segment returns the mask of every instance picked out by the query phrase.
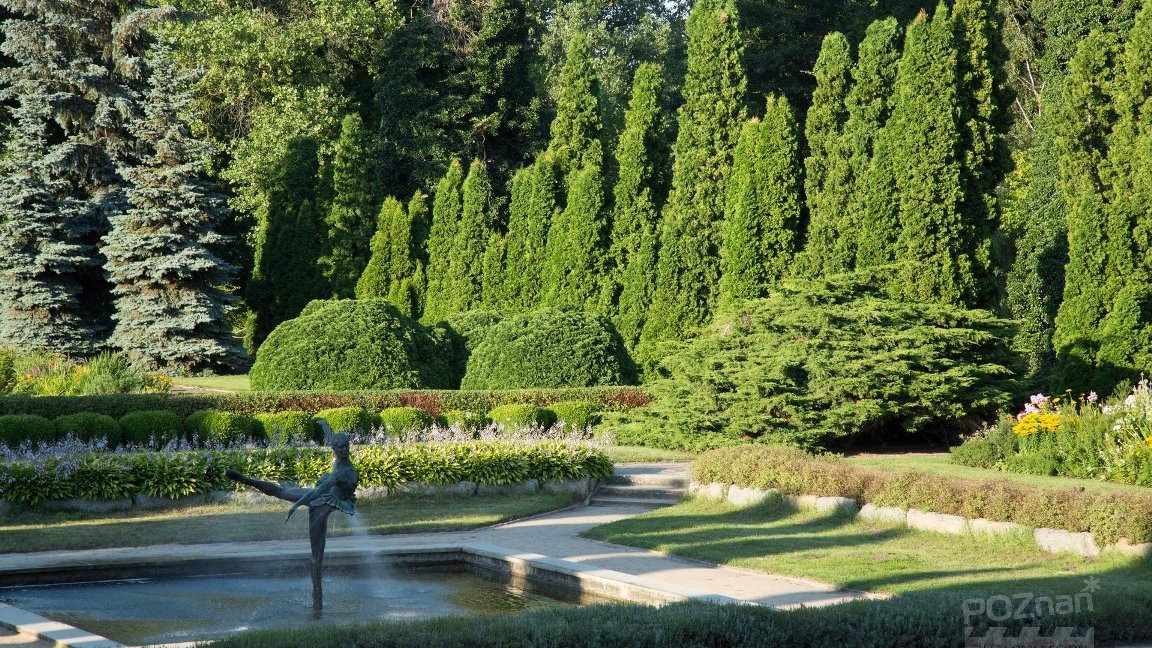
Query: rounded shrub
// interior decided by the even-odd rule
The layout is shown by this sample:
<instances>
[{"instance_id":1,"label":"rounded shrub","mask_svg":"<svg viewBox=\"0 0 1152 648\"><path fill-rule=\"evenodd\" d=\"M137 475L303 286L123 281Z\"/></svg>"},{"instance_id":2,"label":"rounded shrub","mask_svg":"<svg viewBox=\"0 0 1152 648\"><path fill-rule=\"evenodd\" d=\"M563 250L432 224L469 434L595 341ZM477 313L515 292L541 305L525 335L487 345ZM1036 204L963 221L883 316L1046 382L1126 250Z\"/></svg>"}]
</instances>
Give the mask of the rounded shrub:
<instances>
[{"instance_id":1,"label":"rounded shrub","mask_svg":"<svg viewBox=\"0 0 1152 648\"><path fill-rule=\"evenodd\" d=\"M217 444L234 444L246 442L252 438L254 430L254 425L252 419L237 413L214 409L207 409L195 412L186 419L185 424L190 440L194 440L206 446Z\"/></svg>"},{"instance_id":2,"label":"rounded shrub","mask_svg":"<svg viewBox=\"0 0 1152 648\"><path fill-rule=\"evenodd\" d=\"M56 433L52 421L44 417L36 415L1 415L0 420L0 442L12 447L16 447L26 441L33 443L51 443L56 439Z\"/></svg>"},{"instance_id":3,"label":"rounded shrub","mask_svg":"<svg viewBox=\"0 0 1152 648\"><path fill-rule=\"evenodd\" d=\"M254 426L258 431L259 435L265 438L273 445L284 445L292 443L300 443L313 440L315 436L315 425L313 416L307 412L299 410L287 410L273 413L261 413L254 415Z\"/></svg>"},{"instance_id":4,"label":"rounded shrub","mask_svg":"<svg viewBox=\"0 0 1152 648\"><path fill-rule=\"evenodd\" d=\"M486 414L462 410L451 410L446 412L442 416L443 424L447 426L454 427L466 432L478 432L492 423L492 420Z\"/></svg>"},{"instance_id":5,"label":"rounded shrub","mask_svg":"<svg viewBox=\"0 0 1152 648\"><path fill-rule=\"evenodd\" d=\"M412 407L396 407L384 409L379 415L380 424L385 427L390 436L398 436L402 438L413 432L418 432L428 429L436 423L436 419L423 409Z\"/></svg>"},{"instance_id":6,"label":"rounded shrub","mask_svg":"<svg viewBox=\"0 0 1152 648\"><path fill-rule=\"evenodd\" d=\"M324 419L328 422L334 433L360 434L368 432L372 429L374 423L373 418L365 408L353 406L326 409L318 412L313 419ZM324 443L323 432L318 425L314 425L313 440L319 443Z\"/></svg>"},{"instance_id":7,"label":"rounded shrub","mask_svg":"<svg viewBox=\"0 0 1152 648\"><path fill-rule=\"evenodd\" d=\"M545 309L507 318L492 327L470 355L461 388L472 390L499 389L582 387L606 385L635 384L637 379L636 367L626 350L620 335L606 318L569 307Z\"/></svg>"},{"instance_id":8,"label":"rounded shrub","mask_svg":"<svg viewBox=\"0 0 1152 648\"><path fill-rule=\"evenodd\" d=\"M383 299L335 300L310 303L300 316L278 325L259 348L249 376L253 390L323 390L449 388L453 386L450 345Z\"/></svg>"},{"instance_id":9,"label":"rounded shrub","mask_svg":"<svg viewBox=\"0 0 1152 648\"><path fill-rule=\"evenodd\" d=\"M119 422L113 417L102 414L87 412L58 416L53 422L57 437L62 439L70 434L84 441L103 439L107 441L109 447L113 447L121 443L122 431Z\"/></svg>"},{"instance_id":10,"label":"rounded shrub","mask_svg":"<svg viewBox=\"0 0 1152 648\"><path fill-rule=\"evenodd\" d=\"M541 408L531 405L511 404L497 407L488 412L488 417L495 423L503 426L510 431L534 426L549 428L556 422L556 414L549 409Z\"/></svg>"},{"instance_id":11,"label":"rounded shrub","mask_svg":"<svg viewBox=\"0 0 1152 648\"><path fill-rule=\"evenodd\" d=\"M456 385L458 386L466 371L467 362L473 350L486 338L488 333L493 327L504 319L504 315L494 311L469 311L450 314L434 325L435 329L442 331L452 348L451 363Z\"/></svg>"},{"instance_id":12,"label":"rounded shrub","mask_svg":"<svg viewBox=\"0 0 1152 648\"><path fill-rule=\"evenodd\" d=\"M122 439L125 444L143 444L148 443L150 439L161 445L183 437L183 419L176 412L169 410L143 410L129 413L120 418L119 422L122 429Z\"/></svg>"},{"instance_id":13,"label":"rounded shrub","mask_svg":"<svg viewBox=\"0 0 1152 648\"><path fill-rule=\"evenodd\" d=\"M600 422L599 406L589 401L563 401L549 405L548 409L555 413L557 421L563 424L565 433L584 433L592 426Z\"/></svg>"}]
</instances>

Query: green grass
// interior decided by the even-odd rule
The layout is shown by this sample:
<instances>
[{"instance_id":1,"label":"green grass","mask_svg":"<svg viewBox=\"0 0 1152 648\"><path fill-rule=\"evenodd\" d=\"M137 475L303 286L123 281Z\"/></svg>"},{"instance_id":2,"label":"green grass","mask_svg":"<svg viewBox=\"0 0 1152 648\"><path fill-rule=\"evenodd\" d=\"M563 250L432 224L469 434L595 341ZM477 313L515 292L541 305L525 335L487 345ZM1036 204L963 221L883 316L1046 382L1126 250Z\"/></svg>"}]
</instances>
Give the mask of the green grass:
<instances>
[{"instance_id":1,"label":"green grass","mask_svg":"<svg viewBox=\"0 0 1152 648\"><path fill-rule=\"evenodd\" d=\"M51 513L28 511L0 519L0 553L141 546L156 544L186 544L307 538L307 513L301 511L285 524L288 503L270 499L266 504L209 504L162 511L129 511L101 514L73 512ZM358 513L369 533L380 534L455 531L485 526L567 506L574 500L568 495L538 493L533 495L477 497L403 495L380 500L361 500L357 505ZM331 515L329 536L349 535L352 531L347 516Z\"/></svg>"},{"instance_id":2,"label":"green grass","mask_svg":"<svg viewBox=\"0 0 1152 648\"><path fill-rule=\"evenodd\" d=\"M1093 492L1123 492L1148 494L1151 489L1144 487L1104 481L1029 475L965 466L953 462L948 454L937 455L893 455L854 457L848 457L847 461L856 466L894 471L907 470L973 480L998 480L1050 488L1078 488Z\"/></svg>"},{"instance_id":3,"label":"green grass","mask_svg":"<svg viewBox=\"0 0 1152 648\"><path fill-rule=\"evenodd\" d=\"M210 376L174 377L170 378L174 386L184 386L235 392L245 392L252 391L247 373L240 375Z\"/></svg>"},{"instance_id":4,"label":"green grass","mask_svg":"<svg viewBox=\"0 0 1152 648\"><path fill-rule=\"evenodd\" d=\"M605 450L614 463L645 462L690 461L695 459L698 455L694 453L637 446L607 446Z\"/></svg>"},{"instance_id":5,"label":"green grass","mask_svg":"<svg viewBox=\"0 0 1152 648\"><path fill-rule=\"evenodd\" d=\"M791 508L779 501L746 508L704 499L691 499L682 504L591 529L586 536L620 544L642 547L710 562L821 581L841 588L899 594L943 590L1072 594L1081 591L1086 577L1106 579L1108 594L1121 597L1147 591L1152 575L1152 562L1107 556L1094 561L1068 554L1054 555L1039 550L1028 536L996 539L955 536L910 530L900 525L885 525Z\"/></svg>"}]
</instances>

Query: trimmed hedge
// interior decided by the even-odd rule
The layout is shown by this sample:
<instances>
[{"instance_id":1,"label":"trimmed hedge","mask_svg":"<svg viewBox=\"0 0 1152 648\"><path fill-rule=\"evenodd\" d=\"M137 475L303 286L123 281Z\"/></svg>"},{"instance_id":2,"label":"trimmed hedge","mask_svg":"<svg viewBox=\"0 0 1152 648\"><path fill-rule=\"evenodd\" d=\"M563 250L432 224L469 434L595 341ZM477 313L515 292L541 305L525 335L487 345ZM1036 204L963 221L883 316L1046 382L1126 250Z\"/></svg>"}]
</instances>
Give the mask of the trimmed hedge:
<instances>
[{"instance_id":1,"label":"trimmed hedge","mask_svg":"<svg viewBox=\"0 0 1152 648\"><path fill-rule=\"evenodd\" d=\"M412 407L400 407L398 408L387 408L381 411L378 417L381 425L386 428L389 436L397 436L403 438L413 431L418 432L429 428L436 424L436 419L425 411L421 409Z\"/></svg>"},{"instance_id":2,"label":"trimmed hedge","mask_svg":"<svg viewBox=\"0 0 1152 648\"><path fill-rule=\"evenodd\" d=\"M532 405L512 404L495 408L488 412L487 416L495 423L513 429L530 427L538 425L543 428L551 427L556 421L556 414L549 409L536 407Z\"/></svg>"},{"instance_id":3,"label":"trimmed hedge","mask_svg":"<svg viewBox=\"0 0 1152 648\"><path fill-rule=\"evenodd\" d=\"M121 443L122 429L119 423L115 418L106 415L85 412L57 417L53 422L58 439L64 439L69 433L84 441L91 441L97 439L106 439L109 447L113 447Z\"/></svg>"},{"instance_id":4,"label":"trimmed hedge","mask_svg":"<svg viewBox=\"0 0 1152 648\"><path fill-rule=\"evenodd\" d=\"M211 409L199 411L191 415L186 419L185 424L190 440L196 438L202 445L242 443L252 438L255 431L253 420L248 417L238 414L220 410Z\"/></svg>"},{"instance_id":5,"label":"trimmed hedge","mask_svg":"<svg viewBox=\"0 0 1152 648\"><path fill-rule=\"evenodd\" d=\"M225 469L232 468L255 478L311 484L330 469L333 454L328 448L291 446L254 449L199 450L176 452L117 453L89 453L77 458L61 459L56 457L0 463L0 490L3 500L33 506L47 499L117 499L138 494L174 498L197 493L244 488L224 476ZM520 483L534 479L540 482L584 478L604 478L611 474L612 462L602 450L581 444L561 442L515 443L496 441L353 447L352 457L360 476L360 487L391 487L408 482L448 484L464 481L498 485Z\"/></svg>"},{"instance_id":6,"label":"trimmed hedge","mask_svg":"<svg viewBox=\"0 0 1152 648\"><path fill-rule=\"evenodd\" d=\"M471 353L461 385L462 389L552 388L632 384L637 383L637 369L615 327L606 318L568 307L558 307L512 316L494 325Z\"/></svg>"},{"instance_id":7,"label":"trimmed hedge","mask_svg":"<svg viewBox=\"0 0 1152 648\"><path fill-rule=\"evenodd\" d=\"M334 433L356 434L370 432L375 422L374 417L363 407L350 406L327 409L316 413L313 419L325 419L331 427ZM316 424L314 441L323 445L324 441L322 430Z\"/></svg>"},{"instance_id":8,"label":"trimmed hedge","mask_svg":"<svg viewBox=\"0 0 1152 648\"><path fill-rule=\"evenodd\" d=\"M591 426L598 424L601 419L597 405L587 401L562 401L548 406L550 410L556 415L557 421L563 423L565 432L570 433L578 433L587 432Z\"/></svg>"},{"instance_id":9,"label":"trimmed hedge","mask_svg":"<svg viewBox=\"0 0 1152 648\"><path fill-rule=\"evenodd\" d=\"M452 410L444 413L440 418L440 422L445 426L458 428L464 431L478 432L492 423L492 419L483 413L459 410Z\"/></svg>"},{"instance_id":10,"label":"trimmed hedge","mask_svg":"<svg viewBox=\"0 0 1152 648\"><path fill-rule=\"evenodd\" d=\"M56 439L56 432L52 421L44 417L35 415L5 415L0 417L0 441L9 446L15 448L25 441L50 443Z\"/></svg>"},{"instance_id":11,"label":"trimmed hedge","mask_svg":"<svg viewBox=\"0 0 1152 648\"><path fill-rule=\"evenodd\" d=\"M642 406L652 401L645 387L607 386L585 388L457 391L452 390L334 391L300 391L225 393L171 393L83 396L46 396L10 395L0 398L0 415L31 414L53 419L62 415L89 412L108 415L118 419L131 412L145 410L170 410L185 418L199 410L214 409L229 411L252 417L258 414L295 410L312 413L335 407L358 406L374 412L391 407L420 407L434 416L449 410L485 412L504 404L531 404L542 407L561 401L580 400L594 402L604 411L620 411Z\"/></svg>"},{"instance_id":12,"label":"trimmed hedge","mask_svg":"<svg viewBox=\"0 0 1152 648\"><path fill-rule=\"evenodd\" d=\"M152 438L160 445L183 438L184 429L183 418L175 412L168 410L145 410L131 412L120 418L119 422L122 429L122 438L124 443L131 444L145 444Z\"/></svg>"},{"instance_id":13,"label":"trimmed hedge","mask_svg":"<svg viewBox=\"0 0 1152 648\"><path fill-rule=\"evenodd\" d=\"M450 363L452 345L443 332L427 328L403 314L384 298L363 300L336 300L310 303L300 316L282 323L276 327L258 349L250 375L253 390L325 389L452 388L456 383Z\"/></svg>"},{"instance_id":14,"label":"trimmed hedge","mask_svg":"<svg viewBox=\"0 0 1152 648\"><path fill-rule=\"evenodd\" d=\"M254 426L264 438L274 445L284 445L294 442L304 442L312 440L315 436L315 422L313 416L307 412L296 410L288 410L279 412L256 414L253 418Z\"/></svg>"},{"instance_id":15,"label":"trimmed hedge","mask_svg":"<svg viewBox=\"0 0 1152 648\"><path fill-rule=\"evenodd\" d=\"M699 456L692 466L693 479L703 483L719 482L753 488L774 488L785 494L849 497L860 503L893 506L1000 521L1015 522L1026 526L1092 532L1100 544L1111 544L1123 537L1134 543L1152 542L1152 494L1093 493L1072 489L1053 489L1006 482L969 480L912 472L889 472L859 468L839 459L811 456L795 449L774 446L742 445L713 450Z\"/></svg>"}]
</instances>

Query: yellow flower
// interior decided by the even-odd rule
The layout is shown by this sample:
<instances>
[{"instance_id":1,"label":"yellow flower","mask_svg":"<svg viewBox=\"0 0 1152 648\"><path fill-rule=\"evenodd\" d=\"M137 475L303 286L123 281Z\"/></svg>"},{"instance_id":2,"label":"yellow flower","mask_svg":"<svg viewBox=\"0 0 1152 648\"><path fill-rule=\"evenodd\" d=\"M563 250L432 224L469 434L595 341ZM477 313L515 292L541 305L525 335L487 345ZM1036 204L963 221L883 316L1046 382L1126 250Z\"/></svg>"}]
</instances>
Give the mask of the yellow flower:
<instances>
[{"instance_id":1,"label":"yellow flower","mask_svg":"<svg viewBox=\"0 0 1152 648\"><path fill-rule=\"evenodd\" d=\"M1061 418L1059 414L1054 412L1040 412L1038 413L1030 413L1021 418L1013 428L1013 432L1017 435L1022 437L1029 436L1043 432L1054 432L1060 429L1061 425Z\"/></svg>"}]
</instances>

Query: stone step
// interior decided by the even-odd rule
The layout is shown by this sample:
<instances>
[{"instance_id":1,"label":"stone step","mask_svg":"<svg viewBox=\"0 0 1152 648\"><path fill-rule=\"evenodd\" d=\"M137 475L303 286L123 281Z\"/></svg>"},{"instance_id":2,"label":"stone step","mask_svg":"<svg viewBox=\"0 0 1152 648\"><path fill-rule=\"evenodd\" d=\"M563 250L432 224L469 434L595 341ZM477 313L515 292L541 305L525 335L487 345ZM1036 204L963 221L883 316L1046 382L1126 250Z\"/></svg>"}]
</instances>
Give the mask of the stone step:
<instances>
[{"instance_id":1,"label":"stone step","mask_svg":"<svg viewBox=\"0 0 1152 648\"><path fill-rule=\"evenodd\" d=\"M684 490L688 488L690 481L690 476L640 474L614 473L605 482L614 485L645 485Z\"/></svg>"},{"instance_id":2,"label":"stone step","mask_svg":"<svg viewBox=\"0 0 1152 648\"><path fill-rule=\"evenodd\" d=\"M619 506L623 505L632 506L641 506L653 508L657 508L674 505L680 503L679 499L654 498L644 497L630 497L602 496L596 495L589 502L589 506Z\"/></svg>"},{"instance_id":3,"label":"stone step","mask_svg":"<svg viewBox=\"0 0 1152 648\"><path fill-rule=\"evenodd\" d=\"M611 483L601 485L597 491L596 496L667 499L673 499L683 497L686 493L686 489L682 488L656 487L645 484L620 484Z\"/></svg>"}]
</instances>

